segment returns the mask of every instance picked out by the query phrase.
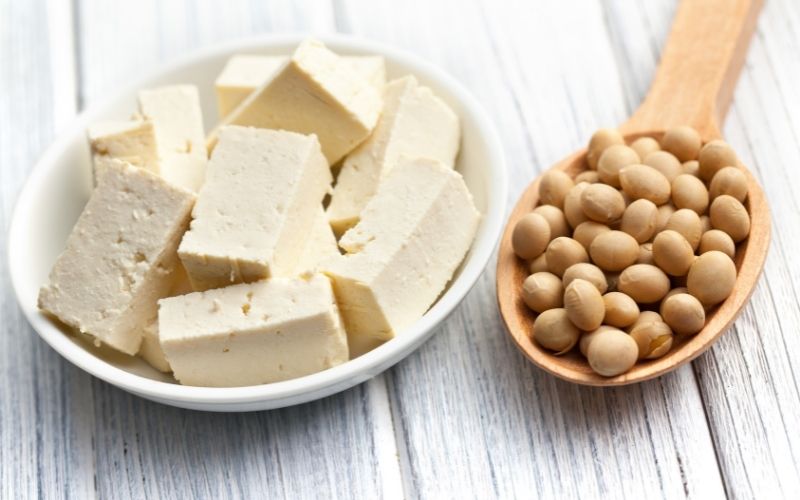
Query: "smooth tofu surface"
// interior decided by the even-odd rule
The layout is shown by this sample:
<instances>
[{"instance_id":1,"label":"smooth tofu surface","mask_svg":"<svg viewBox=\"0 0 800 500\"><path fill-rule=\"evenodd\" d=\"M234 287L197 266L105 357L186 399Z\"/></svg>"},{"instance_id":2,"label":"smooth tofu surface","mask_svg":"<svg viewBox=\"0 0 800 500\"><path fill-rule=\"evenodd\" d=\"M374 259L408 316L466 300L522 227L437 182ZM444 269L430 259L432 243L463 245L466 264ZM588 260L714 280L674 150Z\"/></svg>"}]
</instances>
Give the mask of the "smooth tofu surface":
<instances>
[{"instance_id":1,"label":"smooth tofu surface","mask_svg":"<svg viewBox=\"0 0 800 500\"><path fill-rule=\"evenodd\" d=\"M94 163L94 174L96 179L103 173L112 159L121 160L154 173L160 172L154 127L150 120L135 120L99 122L89 127L87 133L93 153Z\"/></svg>"},{"instance_id":2,"label":"smooth tofu surface","mask_svg":"<svg viewBox=\"0 0 800 500\"><path fill-rule=\"evenodd\" d=\"M315 134L319 138L323 153L330 164L335 163L367 138L374 127L382 108L381 93L363 77L353 72L351 67L340 57L315 40L307 40L300 44L286 64L266 83L257 89L221 121L220 127L231 124L292 131L304 134ZM209 136L209 147L213 149L218 138L218 128Z\"/></svg>"},{"instance_id":3,"label":"smooth tofu surface","mask_svg":"<svg viewBox=\"0 0 800 500\"><path fill-rule=\"evenodd\" d=\"M218 144L209 163L206 182L199 193L190 229L184 236L179 249L179 255L196 290L205 290L242 282L252 282L271 276L289 276L293 274L324 197L333 179L316 137L283 131L230 126L221 130Z\"/></svg>"},{"instance_id":4,"label":"smooth tofu surface","mask_svg":"<svg viewBox=\"0 0 800 500\"><path fill-rule=\"evenodd\" d=\"M334 256L340 255L338 244L335 236L325 213L320 205L309 233L307 237L296 266L293 275L298 276L310 272L315 272L321 263Z\"/></svg>"},{"instance_id":5,"label":"smooth tofu surface","mask_svg":"<svg viewBox=\"0 0 800 500\"><path fill-rule=\"evenodd\" d=\"M309 278L275 278L251 284L244 284L160 300L159 327L162 347L177 379L185 385L217 387L247 386L282 381L314 373L348 361L347 337L340 322L329 279L317 273Z\"/></svg>"},{"instance_id":6,"label":"smooth tofu surface","mask_svg":"<svg viewBox=\"0 0 800 500\"><path fill-rule=\"evenodd\" d=\"M234 55L228 61L215 82L215 90L217 98L219 117L225 117L238 105L254 91L265 83L288 60L288 56L242 55ZM342 56L343 61L350 65L354 73L362 75L377 89L381 90L386 81L385 62L384 58L379 56Z\"/></svg>"},{"instance_id":7,"label":"smooth tofu surface","mask_svg":"<svg viewBox=\"0 0 800 500\"><path fill-rule=\"evenodd\" d=\"M338 244L348 253L325 262L319 268L332 279L336 296L348 336L351 356L358 356L392 338L419 319L443 291L471 246L480 217L461 175L435 160L417 159L397 163L362 213L361 221L342 236Z\"/></svg>"},{"instance_id":8,"label":"smooth tofu surface","mask_svg":"<svg viewBox=\"0 0 800 500\"><path fill-rule=\"evenodd\" d=\"M385 86L383 111L372 135L346 158L338 177L328 209L329 218L336 233L341 234L357 223L361 212L377 190L380 183L401 158L430 158L452 168L459 148L460 130L459 119L446 103L433 94L432 90L420 85L412 75L392 81Z\"/></svg>"},{"instance_id":9,"label":"smooth tofu surface","mask_svg":"<svg viewBox=\"0 0 800 500\"><path fill-rule=\"evenodd\" d=\"M166 295L172 285L177 261L176 249L183 233L187 227L195 195L172 185L152 173L114 159L99 181L67 241L66 247L55 263L49 277L49 282L39 290L39 307L57 317L64 323L93 336L100 342L128 354L135 354L139 349L145 327L156 318L158 299Z\"/></svg>"},{"instance_id":10,"label":"smooth tofu surface","mask_svg":"<svg viewBox=\"0 0 800 500\"><path fill-rule=\"evenodd\" d=\"M160 173L167 181L185 189L196 192L204 182L207 159L207 154L201 108L197 88L192 85L174 85L139 91L139 103L141 114L153 123L160 164Z\"/></svg>"}]
</instances>

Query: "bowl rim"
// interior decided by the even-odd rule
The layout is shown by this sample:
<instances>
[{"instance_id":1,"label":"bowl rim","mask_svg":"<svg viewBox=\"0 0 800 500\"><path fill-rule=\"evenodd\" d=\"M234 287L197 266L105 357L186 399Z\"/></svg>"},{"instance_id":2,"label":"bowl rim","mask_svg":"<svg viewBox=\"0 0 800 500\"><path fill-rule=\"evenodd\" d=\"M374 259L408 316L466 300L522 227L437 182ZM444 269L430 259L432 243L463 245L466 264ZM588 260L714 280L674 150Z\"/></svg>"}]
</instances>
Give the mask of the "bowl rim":
<instances>
[{"instance_id":1,"label":"bowl rim","mask_svg":"<svg viewBox=\"0 0 800 500\"><path fill-rule=\"evenodd\" d=\"M306 33L252 36L201 48L158 67L106 97L97 100L80 113L65 127L35 163L17 196L7 235L7 251L10 276L17 303L31 326L53 349L73 364L96 377L132 393L163 402L215 405L239 404L296 399L292 404L320 398L346 389L373 377L407 356L433 333L433 329L447 317L463 299L484 271L500 238L506 210L508 186L504 152L496 127L482 106L454 77L418 56L402 50L356 36L339 34L313 35L334 50L358 53L367 52L385 56L407 66L446 89L475 121L478 132L485 142L491 164L486 167L492 171L486 191L487 207L482 216L483 236L479 233L468 252L460 274L427 312L405 332L366 354L330 369L290 380L268 384L225 388L186 386L152 379L126 371L98 357L72 341L33 305L23 303L21 265L26 260L12 243L28 227L20 214L28 214L35 200L33 194L71 142L72 130L83 128L120 96L133 92L162 75L186 69L207 59L250 50L263 50L269 46L292 45L310 36Z\"/></svg>"}]
</instances>

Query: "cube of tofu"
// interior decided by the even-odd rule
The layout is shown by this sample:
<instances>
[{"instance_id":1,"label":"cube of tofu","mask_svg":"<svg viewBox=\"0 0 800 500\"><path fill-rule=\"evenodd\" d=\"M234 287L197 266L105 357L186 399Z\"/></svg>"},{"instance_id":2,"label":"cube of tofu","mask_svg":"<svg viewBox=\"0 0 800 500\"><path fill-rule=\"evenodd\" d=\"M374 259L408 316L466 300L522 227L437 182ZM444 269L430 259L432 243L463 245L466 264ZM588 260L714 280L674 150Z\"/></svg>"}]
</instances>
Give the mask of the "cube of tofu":
<instances>
[{"instance_id":1,"label":"cube of tofu","mask_svg":"<svg viewBox=\"0 0 800 500\"><path fill-rule=\"evenodd\" d=\"M112 159L123 161L157 174L160 172L154 129L152 121L137 119L126 121L113 121L97 123L89 128L87 133L92 149L94 161L94 175L96 179L103 173Z\"/></svg>"},{"instance_id":2,"label":"cube of tofu","mask_svg":"<svg viewBox=\"0 0 800 500\"><path fill-rule=\"evenodd\" d=\"M342 234L358 222L360 213L377 190L380 183L402 157L415 158L430 158L452 168L459 148L460 129L458 116L427 87L421 86L412 75L389 82L385 89L383 111L372 135L346 158L338 177L328 210L329 220L337 234Z\"/></svg>"},{"instance_id":3,"label":"cube of tofu","mask_svg":"<svg viewBox=\"0 0 800 500\"><path fill-rule=\"evenodd\" d=\"M335 163L368 137L375 125L382 107L380 93L362 76L354 73L349 65L319 42L314 40L308 40L301 43L289 60L274 76L250 95L223 120L220 126L233 124L263 128L288 130L304 134L314 134L318 137L323 153L330 164ZM210 134L209 148L214 148L217 138L217 129Z\"/></svg>"},{"instance_id":4,"label":"cube of tofu","mask_svg":"<svg viewBox=\"0 0 800 500\"><path fill-rule=\"evenodd\" d=\"M329 223L326 215L321 206L320 206L313 223L302 250L293 274L297 276L307 273L316 271L319 264L334 256L340 255L336 238Z\"/></svg>"},{"instance_id":5,"label":"cube of tofu","mask_svg":"<svg viewBox=\"0 0 800 500\"><path fill-rule=\"evenodd\" d=\"M341 325L329 280L319 273L308 278L275 278L251 284L244 284L160 300L159 327L161 344L177 380L186 385L217 387L247 386L282 381L310 374L341 364L348 359L347 337Z\"/></svg>"},{"instance_id":6,"label":"cube of tofu","mask_svg":"<svg viewBox=\"0 0 800 500\"><path fill-rule=\"evenodd\" d=\"M291 276L332 179L331 174L316 137L282 131L230 126L221 130L218 144L209 163L206 182L200 192L193 213L193 220L179 247L179 255L196 290L205 290L242 282L253 282L272 276Z\"/></svg>"},{"instance_id":7,"label":"cube of tofu","mask_svg":"<svg viewBox=\"0 0 800 500\"><path fill-rule=\"evenodd\" d=\"M207 151L205 147L205 136L198 92L194 85L174 85L139 91L139 102L141 114L153 123L160 165L160 173L167 181L185 189L195 192L199 190L204 181L207 159Z\"/></svg>"},{"instance_id":8,"label":"cube of tofu","mask_svg":"<svg viewBox=\"0 0 800 500\"><path fill-rule=\"evenodd\" d=\"M335 293L347 333L351 356L361 355L401 332L420 318L443 291L470 247L475 235L480 217L461 175L435 160L417 159L400 162L394 167L365 208L358 224L343 235L339 244L348 253L323 263L319 268L332 279Z\"/></svg>"},{"instance_id":9,"label":"cube of tofu","mask_svg":"<svg viewBox=\"0 0 800 500\"><path fill-rule=\"evenodd\" d=\"M172 285L177 261L176 247L188 225L195 195L172 185L152 173L114 159L92 194L67 241L66 248L58 258L50 274L49 282L39 290L39 307L57 317L64 323L93 336L95 340L128 354L137 354L142 340L142 331L157 315L157 300L165 296Z\"/></svg>"},{"instance_id":10,"label":"cube of tofu","mask_svg":"<svg viewBox=\"0 0 800 500\"><path fill-rule=\"evenodd\" d=\"M162 372L171 372L171 368L165 356L160 344L160 338L158 330L158 322L157 317L144 328L142 342L138 355L154 368ZM172 285L168 294L164 297L171 297L188 294L193 292L192 288L187 275L182 265L178 262L175 267Z\"/></svg>"},{"instance_id":11,"label":"cube of tofu","mask_svg":"<svg viewBox=\"0 0 800 500\"><path fill-rule=\"evenodd\" d=\"M269 78L288 61L288 56L234 55L228 61L215 82L219 116L223 118L227 115L256 89L266 83ZM351 66L353 73L361 75L380 91L385 83L385 61L383 57L377 56L342 56L342 60Z\"/></svg>"}]
</instances>

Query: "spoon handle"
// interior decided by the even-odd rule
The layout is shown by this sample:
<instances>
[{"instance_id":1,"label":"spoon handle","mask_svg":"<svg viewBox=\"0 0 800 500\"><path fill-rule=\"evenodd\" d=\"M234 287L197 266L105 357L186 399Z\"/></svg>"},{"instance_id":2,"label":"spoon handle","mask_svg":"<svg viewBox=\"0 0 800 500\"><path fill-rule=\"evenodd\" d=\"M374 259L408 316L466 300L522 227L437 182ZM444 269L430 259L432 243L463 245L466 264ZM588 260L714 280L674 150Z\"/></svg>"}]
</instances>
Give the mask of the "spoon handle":
<instances>
[{"instance_id":1,"label":"spoon handle","mask_svg":"<svg viewBox=\"0 0 800 500\"><path fill-rule=\"evenodd\" d=\"M621 128L623 134L666 129L671 126L689 125L697 129L704 140L722 137L719 128L729 107L736 81L741 69L763 0L683 0L680 4L654 80L644 101L632 116Z\"/></svg>"}]
</instances>

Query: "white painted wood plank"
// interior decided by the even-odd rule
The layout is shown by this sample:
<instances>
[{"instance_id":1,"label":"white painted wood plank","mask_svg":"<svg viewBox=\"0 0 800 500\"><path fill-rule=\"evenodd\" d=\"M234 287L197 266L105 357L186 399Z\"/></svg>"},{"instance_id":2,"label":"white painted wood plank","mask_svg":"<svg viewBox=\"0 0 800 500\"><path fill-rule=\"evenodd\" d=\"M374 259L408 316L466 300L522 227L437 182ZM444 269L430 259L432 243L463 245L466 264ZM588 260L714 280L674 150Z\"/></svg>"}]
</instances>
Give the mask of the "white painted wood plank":
<instances>
[{"instance_id":1,"label":"white painted wood plank","mask_svg":"<svg viewBox=\"0 0 800 500\"><path fill-rule=\"evenodd\" d=\"M7 267L5 238L16 194L30 168L58 130L74 116L75 104L71 12L69 2L0 2L0 152L0 215L3 225L3 240L0 251L0 395L0 498L90 498L94 497L92 441L93 417L91 411L92 399L89 376L65 362L33 332L18 308L12 291Z\"/></svg>"},{"instance_id":2,"label":"white painted wood plank","mask_svg":"<svg viewBox=\"0 0 800 500\"><path fill-rule=\"evenodd\" d=\"M390 393L404 441L399 446L410 468L409 491L428 497L568 497L608 495L630 497L677 496L720 497L724 492L696 381L689 366L664 378L637 386L605 391L568 385L534 368L512 347L503 330L495 308L494 271L490 267L465 302L431 341L390 373ZM507 152L511 181L510 203L537 173L583 144L595 127L620 123L644 94L649 79L642 77L628 81L635 68L625 69L618 44L662 45L668 30L637 29L626 38L608 39L613 26L599 5L585 2L501 2L405 2L393 6L353 1L337 4L337 25L349 31L404 47L443 66L467 86L488 109L499 128ZM636 53L636 64L655 68L657 52L651 50L649 55ZM669 24L671 3L660 2L657 8L668 13L659 23ZM634 19L647 15L627 3Z\"/></svg>"},{"instance_id":3,"label":"white painted wood plank","mask_svg":"<svg viewBox=\"0 0 800 500\"><path fill-rule=\"evenodd\" d=\"M143 401L96 380L91 383L95 393L97 483L100 496L110 498L164 498L186 496L215 498L316 497L329 494L343 498L384 496L390 499L401 484L392 423L383 376L368 383L323 401L284 410L240 415L218 415L178 410ZM106 2L101 0L82 0L80 9L81 89L85 100L90 103L115 87L197 47L263 32L304 31L323 33L333 30L333 17L330 3L313 0L304 2L226 2L224 8L217 2L186 3L147 1Z\"/></svg>"}]
</instances>

